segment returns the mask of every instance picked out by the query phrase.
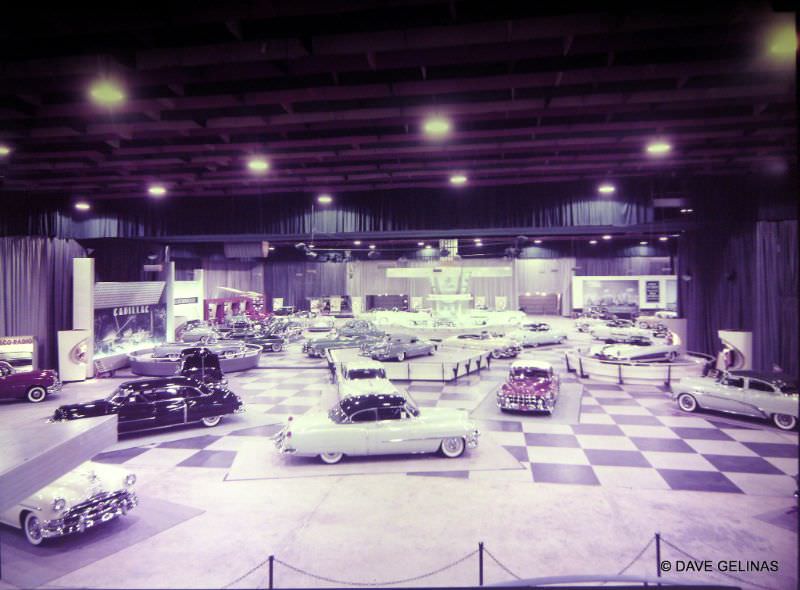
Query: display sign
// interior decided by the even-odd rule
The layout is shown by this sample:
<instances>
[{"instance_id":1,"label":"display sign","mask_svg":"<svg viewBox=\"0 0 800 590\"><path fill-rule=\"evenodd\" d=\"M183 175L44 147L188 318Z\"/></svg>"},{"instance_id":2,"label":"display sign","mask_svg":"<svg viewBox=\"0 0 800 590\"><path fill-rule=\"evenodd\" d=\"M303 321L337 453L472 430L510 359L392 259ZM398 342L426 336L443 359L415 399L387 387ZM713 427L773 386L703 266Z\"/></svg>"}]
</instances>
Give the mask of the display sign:
<instances>
[{"instance_id":1,"label":"display sign","mask_svg":"<svg viewBox=\"0 0 800 590\"><path fill-rule=\"evenodd\" d=\"M418 310L422 308L423 304L423 297L413 296L411 298L411 304L410 306L412 310Z\"/></svg>"},{"instance_id":2,"label":"display sign","mask_svg":"<svg viewBox=\"0 0 800 590\"><path fill-rule=\"evenodd\" d=\"M10 336L8 337L0 337L0 365L11 366L15 372L31 371L35 368L36 340L34 336Z\"/></svg>"},{"instance_id":3,"label":"display sign","mask_svg":"<svg viewBox=\"0 0 800 590\"><path fill-rule=\"evenodd\" d=\"M638 310L639 302L639 285L637 279L631 280L584 280L582 308L587 309L594 307L600 307L606 309L611 313L618 314L631 314Z\"/></svg>"},{"instance_id":4,"label":"display sign","mask_svg":"<svg viewBox=\"0 0 800 590\"><path fill-rule=\"evenodd\" d=\"M317 298L312 298L309 300L310 310L310 311L314 312L319 313L319 312L321 308L321 300Z\"/></svg>"},{"instance_id":5,"label":"display sign","mask_svg":"<svg viewBox=\"0 0 800 590\"><path fill-rule=\"evenodd\" d=\"M495 296L495 309L498 311L502 311L506 310L507 306L507 296Z\"/></svg>"},{"instance_id":6,"label":"display sign","mask_svg":"<svg viewBox=\"0 0 800 590\"><path fill-rule=\"evenodd\" d=\"M332 296L329 298L330 310L331 313L340 313L342 306L342 298L339 296Z\"/></svg>"},{"instance_id":7,"label":"display sign","mask_svg":"<svg viewBox=\"0 0 800 590\"><path fill-rule=\"evenodd\" d=\"M352 296L351 299L351 309L354 314L360 314L363 310L363 298L359 296Z\"/></svg>"},{"instance_id":8,"label":"display sign","mask_svg":"<svg viewBox=\"0 0 800 590\"><path fill-rule=\"evenodd\" d=\"M486 297L484 296L475 296L474 301L474 307L477 309L486 309Z\"/></svg>"},{"instance_id":9,"label":"display sign","mask_svg":"<svg viewBox=\"0 0 800 590\"><path fill-rule=\"evenodd\" d=\"M283 308L284 306L284 298L280 297L273 297L272 302L272 307L273 311L275 311Z\"/></svg>"},{"instance_id":10,"label":"display sign","mask_svg":"<svg viewBox=\"0 0 800 590\"><path fill-rule=\"evenodd\" d=\"M174 298L174 304L176 305L195 304L199 302L199 297L183 297L181 298Z\"/></svg>"},{"instance_id":11,"label":"display sign","mask_svg":"<svg viewBox=\"0 0 800 590\"><path fill-rule=\"evenodd\" d=\"M646 302L651 303L658 303L660 300L660 281L646 281L645 286Z\"/></svg>"},{"instance_id":12,"label":"display sign","mask_svg":"<svg viewBox=\"0 0 800 590\"><path fill-rule=\"evenodd\" d=\"M166 303L134 305L95 309L94 314L94 357L96 358L130 352L149 345L164 341L166 332Z\"/></svg>"}]
</instances>

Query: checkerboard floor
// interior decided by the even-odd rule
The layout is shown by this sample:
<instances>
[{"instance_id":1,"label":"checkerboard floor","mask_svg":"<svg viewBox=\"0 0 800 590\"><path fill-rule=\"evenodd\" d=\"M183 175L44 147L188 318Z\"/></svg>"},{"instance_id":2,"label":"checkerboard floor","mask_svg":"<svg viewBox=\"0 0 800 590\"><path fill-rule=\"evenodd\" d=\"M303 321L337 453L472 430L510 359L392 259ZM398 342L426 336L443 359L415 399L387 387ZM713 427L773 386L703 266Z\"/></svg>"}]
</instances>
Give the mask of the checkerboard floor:
<instances>
[{"instance_id":1,"label":"checkerboard floor","mask_svg":"<svg viewBox=\"0 0 800 590\"><path fill-rule=\"evenodd\" d=\"M492 478L520 481L634 488L709 491L756 495L790 496L796 488L794 477L798 470L798 433L780 431L760 421L734 418L714 413L689 414L679 411L663 386L619 385L582 380L564 370L563 346L525 351L522 356L552 361L565 383L578 381L583 384L580 418L577 424L553 424L544 416L497 413L497 418L477 421L483 437L491 437L519 462L520 470L465 472L457 461L443 462L441 472L427 472L425 476ZM95 460L113 463L214 469L222 475L233 465L238 451L247 442L262 438L267 451L272 451L270 439L289 415L301 415L336 392L327 369L317 363L305 369L291 368L255 369L229 376L232 388L244 398L248 412L231 418L215 429L186 428L157 437L143 436L124 441L124 447L98 455ZM504 381L510 361L493 361L490 369L447 383L423 381L397 382L397 386L408 391L422 407L447 407L473 410ZM289 350L275 366L298 367L298 351Z\"/></svg>"}]
</instances>

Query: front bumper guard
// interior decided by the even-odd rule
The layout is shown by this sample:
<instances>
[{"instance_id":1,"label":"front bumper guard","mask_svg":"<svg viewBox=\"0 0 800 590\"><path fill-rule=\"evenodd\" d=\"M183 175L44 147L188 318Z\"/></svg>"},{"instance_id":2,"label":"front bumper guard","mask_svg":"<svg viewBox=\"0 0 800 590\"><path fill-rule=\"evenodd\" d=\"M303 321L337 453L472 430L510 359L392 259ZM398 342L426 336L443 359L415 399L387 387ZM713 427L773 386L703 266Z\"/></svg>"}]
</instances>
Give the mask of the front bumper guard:
<instances>
[{"instance_id":1,"label":"front bumper guard","mask_svg":"<svg viewBox=\"0 0 800 590\"><path fill-rule=\"evenodd\" d=\"M54 538L84 532L88 529L127 514L131 510L138 505L138 498L134 491L126 491L108 498L98 500L98 505L73 513L75 509L68 511L64 518L49 520L42 525L41 531L43 538Z\"/></svg>"},{"instance_id":2,"label":"front bumper guard","mask_svg":"<svg viewBox=\"0 0 800 590\"><path fill-rule=\"evenodd\" d=\"M501 395L497 395L497 404L498 408L503 409L525 411L533 411L552 412L556 404L557 397L550 398L535 396L532 399L523 401L519 400L514 401L507 396Z\"/></svg>"},{"instance_id":3,"label":"front bumper guard","mask_svg":"<svg viewBox=\"0 0 800 590\"><path fill-rule=\"evenodd\" d=\"M475 449L478 445L478 440L481 432L477 429L475 429L466 435L465 440L466 438L466 445L468 449Z\"/></svg>"}]
</instances>

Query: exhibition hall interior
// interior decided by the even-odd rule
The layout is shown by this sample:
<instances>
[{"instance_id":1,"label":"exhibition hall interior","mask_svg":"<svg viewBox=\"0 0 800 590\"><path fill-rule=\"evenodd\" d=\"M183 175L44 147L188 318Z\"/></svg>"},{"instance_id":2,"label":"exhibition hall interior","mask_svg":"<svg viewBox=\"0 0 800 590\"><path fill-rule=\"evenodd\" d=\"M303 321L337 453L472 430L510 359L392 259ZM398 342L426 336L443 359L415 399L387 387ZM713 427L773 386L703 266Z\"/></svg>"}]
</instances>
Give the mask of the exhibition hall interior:
<instances>
[{"instance_id":1,"label":"exhibition hall interior","mask_svg":"<svg viewBox=\"0 0 800 590\"><path fill-rule=\"evenodd\" d=\"M787 590L798 585L798 343L797 28L793 2L575 4L470 0L231 1L16 6L0 20L0 539L0 588L286 588L672 585Z\"/></svg>"}]
</instances>

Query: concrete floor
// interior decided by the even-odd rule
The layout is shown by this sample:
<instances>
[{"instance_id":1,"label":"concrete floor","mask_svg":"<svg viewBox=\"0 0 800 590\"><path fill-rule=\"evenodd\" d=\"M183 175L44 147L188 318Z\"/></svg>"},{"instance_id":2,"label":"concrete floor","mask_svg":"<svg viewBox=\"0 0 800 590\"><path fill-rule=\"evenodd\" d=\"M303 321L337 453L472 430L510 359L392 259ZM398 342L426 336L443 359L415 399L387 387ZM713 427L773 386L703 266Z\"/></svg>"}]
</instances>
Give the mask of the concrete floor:
<instances>
[{"instance_id":1,"label":"concrete floor","mask_svg":"<svg viewBox=\"0 0 800 590\"><path fill-rule=\"evenodd\" d=\"M271 555L300 569L338 580L334 584L300 574L279 563L275 566L275 587L346 586L348 582L388 582L436 570L476 550L479 541L511 571L525 578L575 574L616 574L632 560L656 533L700 560L779 560L778 573L736 573L745 581L777 589L797 587L797 515L784 514L797 502L788 494L768 491L761 495L532 482L528 469L471 472L469 477L433 477L370 473L368 464L361 475L225 481L226 470L142 463L136 465L139 494L202 510L202 514L51 581L47 587L160 588L193 588L224 587ZM449 570L398 586L456 586L478 584L478 560L474 555ZM68 385L58 399L47 402L47 413L56 405L110 391L117 380ZM656 572L655 550L652 545L626 574L654 576ZM3 420L41 415L44 408L26 404L3 407ZM247 412L241 423L220 425L224 430L274 423L274 416ZM265 565L230 587L237 588L265 587L268 576ZM484 572L487 584L514 580L487 556ZM174 432L122 440L115 449L177 438ZM719 575L673 574L681 580L738 584ZM186 432L186 437L226 431L200 429ZM683 558L665 545L661 559ZM3 526L2 536L20 534ZM504 371L506 365L492 363L492 370Z\"/></svg>"}]
</instances>

